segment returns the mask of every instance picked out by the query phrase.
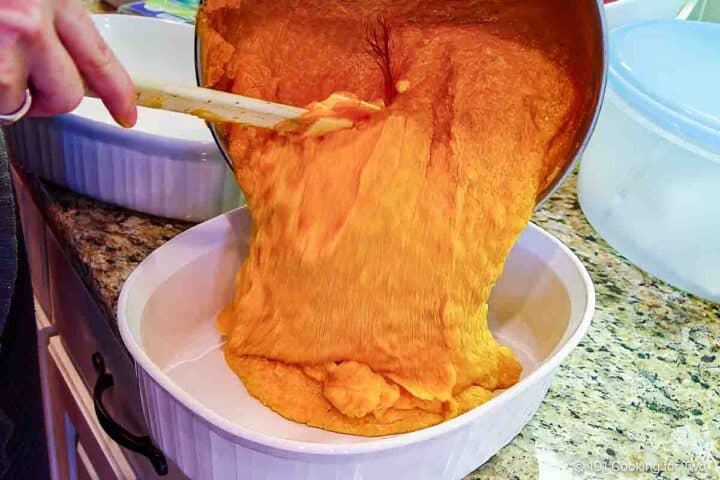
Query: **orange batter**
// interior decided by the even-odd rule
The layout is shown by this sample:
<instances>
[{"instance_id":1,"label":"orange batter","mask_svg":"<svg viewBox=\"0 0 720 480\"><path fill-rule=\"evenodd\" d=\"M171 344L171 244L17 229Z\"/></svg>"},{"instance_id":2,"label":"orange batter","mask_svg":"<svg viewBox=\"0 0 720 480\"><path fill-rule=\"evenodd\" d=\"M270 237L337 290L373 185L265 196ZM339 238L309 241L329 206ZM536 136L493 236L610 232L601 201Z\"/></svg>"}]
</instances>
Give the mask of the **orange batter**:
<instances>
[{"instance_id":1,"label":"orange batter","mask_svg":"<svg viewBox=\"0 0 720 480\"><path fill-rule=\"evenodd\" d=\"M539 15L546 1L206 0L199 17L207 86L303 107L341 90L385 106L380 112L356 122L352 128L313 138L234 126L226 130L238 182L245 193L254 223L249 256L238 274L236 299L219 315L219 330L227 336L226 359L251 394L288 419L333 431L364 435L383 435L414 430L435 424L484 403L494 391L517 383L522 369L510 350L498 344L487 327L487 300L511 247L528 222L536 200L572 147L582 100L574 74L572 42L557 28L572 20L563 1L553 21Z\"/></svg>"}]
</instances>

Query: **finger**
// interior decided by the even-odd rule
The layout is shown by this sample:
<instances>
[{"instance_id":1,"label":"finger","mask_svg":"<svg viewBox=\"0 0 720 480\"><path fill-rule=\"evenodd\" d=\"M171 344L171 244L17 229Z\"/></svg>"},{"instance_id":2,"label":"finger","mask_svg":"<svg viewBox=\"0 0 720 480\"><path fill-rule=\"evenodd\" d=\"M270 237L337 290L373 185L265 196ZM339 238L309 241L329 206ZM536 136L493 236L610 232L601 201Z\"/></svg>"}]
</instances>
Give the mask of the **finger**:
<instances>
[{"instance_id":1,"label":"finger","mask_svg":"<svg viewBox=\"0 0 720 480\"><path fill-rule=\"evenodd\" d=\"M83 98L84 90L81 77L70 56L51 27L45 31L42 38L32 44L26 54L32 60L30 64L29 81L33 95L33 104L29 114L36 116L46 116L64 113L74 110Z\"/></svg>"},{"instance_id":2,"label":"finger","mask_svg":"<svg viewBox=\"0 0 720 480\"><path fill-rule=\"evenodd\" d=\"M4 32L15 32L23 41L32 41L40 36L45 26L48 22L49 15L47 9L37 0L3 0L0 3L0 24Z\"/></svg>"},{"instance_id":3,"label":"finger","mask_svg":"<svg viewBox=\"0 0 720 480\"><path fill-rule=\"evenodd\" d=\"M25 91L27 84L27 64L17 41L17 35L13 33L0 31L0 114L11 114L19 110L25 100Z\"/></svg>"},{"instance_id":4,"label":"finger","mask_svg":"<svg viewBox=\"0 0 720 480\"><path fill-rule=\"evenodd\" d=\"M90 87L102 100L117 122L123 126L129 127L135 124L137 116L135 100L135 90L130 77L102 38L89 17L76 2L65 2L65 7L58 12L55 21L56 28L61 40L74 60L84 78Z\"/></svg>"}]
</instances>

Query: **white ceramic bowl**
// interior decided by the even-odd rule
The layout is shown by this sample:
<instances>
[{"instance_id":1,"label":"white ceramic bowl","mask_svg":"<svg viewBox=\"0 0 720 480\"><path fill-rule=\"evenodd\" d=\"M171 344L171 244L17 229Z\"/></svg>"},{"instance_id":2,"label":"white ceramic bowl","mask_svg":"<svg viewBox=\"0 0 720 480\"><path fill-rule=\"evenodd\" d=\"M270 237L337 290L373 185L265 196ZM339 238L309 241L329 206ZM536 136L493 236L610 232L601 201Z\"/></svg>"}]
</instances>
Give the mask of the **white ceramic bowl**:
<instances>
[{"instance_id":1,"label":"white ceramic bowl","mask_svg":"<svg viewBox=\"0 0 720 480\"><path fill-rule=\"evenodd\" d=\"M72 114L42 119L27 119L4 130L15 158L30 172L80 193L128 208L165 217L197 221L205 220L242 204L241 195L229 169L204 122L191 116L144 108L139 109L138 125L130 131L117 126L99 100L87 97ZM194 67L194 30L192 26L160 20L124 15L95 15L92 20L111 48L132 76L195 86Z\"/></svg>"},{"instance_id":2,"label":"white ceramic bowl","mask_svg":"<svg viewBox=\"0 0 720 480\"><path fill-rule=\"evenodd\" d=\"M376 438L343 435L312 428L283 419L247 394L241 382L226 365L220 350L222 341L215 328L214 317L233 298L234 274L246 253L251 224L247 210L236 210L186 231L150 255L129 277L121 293L118 309L119 327L124 342L136 362L147 422L156 443L191 478L200 480L233 478L275 480L298 479L324 480L329 479L459 479L482 464L514 438L537 410L561 361L572 351L589 327L594 309L594 288L580 261L563 244L533 225L526 229L511 254L490 301L490 326L499 341L511 347L525 368L520 382L478 408L442 424L412 433Z\"/></svg>"}]
</instances>

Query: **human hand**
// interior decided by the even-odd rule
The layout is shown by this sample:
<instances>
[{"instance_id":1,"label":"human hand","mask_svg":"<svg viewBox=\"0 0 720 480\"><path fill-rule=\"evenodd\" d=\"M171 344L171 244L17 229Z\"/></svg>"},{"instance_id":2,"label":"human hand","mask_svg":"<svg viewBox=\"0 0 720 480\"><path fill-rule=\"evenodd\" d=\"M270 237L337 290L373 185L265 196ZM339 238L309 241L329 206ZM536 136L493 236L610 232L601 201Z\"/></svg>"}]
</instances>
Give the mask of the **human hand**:
<instances>
[{"instance_id":1,"label":"human hand","mask_svg":"<svg viewBox=\"0 0 720 480\"><path fill-rule=\"evenodd\" d=\"M99 34L85 10L78 0L0 0L0 114L10 114L17 111L23 104L27 87L32 95L32 105L28 115L47 116L69 112L79 104L84 94L83 78L94 93L100 97L116 121L122 126L129 127L135 124L137 116L134 90L131 79Z\"/></svg>"}]
</instances>

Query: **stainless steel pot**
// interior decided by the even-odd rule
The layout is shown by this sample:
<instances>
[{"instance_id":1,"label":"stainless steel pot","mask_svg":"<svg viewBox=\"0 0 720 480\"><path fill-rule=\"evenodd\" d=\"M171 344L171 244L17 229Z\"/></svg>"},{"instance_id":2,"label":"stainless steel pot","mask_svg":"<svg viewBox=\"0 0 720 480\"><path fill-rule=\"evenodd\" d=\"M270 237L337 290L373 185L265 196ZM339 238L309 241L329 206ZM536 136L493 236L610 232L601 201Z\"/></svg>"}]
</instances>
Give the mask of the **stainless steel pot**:
<instances>
[{"instance_id":1,"label":"stainless steel pot","mask_svg":"<svg viewBox=\"0 0 720 480\"><path fill-rule=\"evenodd\" d=\"M571 173L582 154L594 129L600 110L605 88L607 73L607 27L602 0L534 0L545 7L548 17L558 14L559 9L574 19L570 27L574 29L570 34L583 54L580 58L585 63L577 67L584 72L585 104L573 142L573 150L563 162L560 169L552 175L538 196L537 206L541 205L563 182ZM199 30L203 27L200 17L196 25L195 60L196 74L198 85L205 86L202 59L202 42ZM209 122L209 127L228 165L232 168L232 160L228 152L226 141L217 125ZM505 8L503 0L473 0L477 3L492 3L496 9Z\"/></svg>"}]
</instances>

